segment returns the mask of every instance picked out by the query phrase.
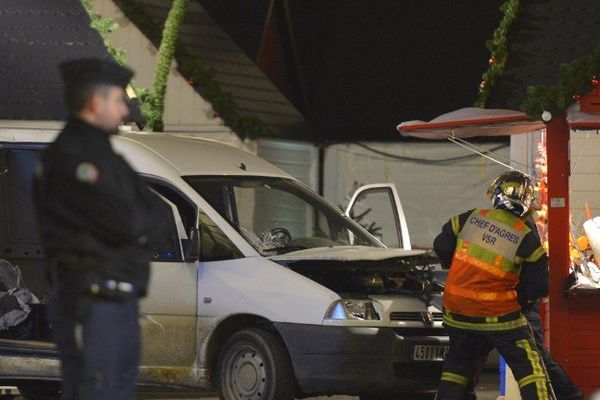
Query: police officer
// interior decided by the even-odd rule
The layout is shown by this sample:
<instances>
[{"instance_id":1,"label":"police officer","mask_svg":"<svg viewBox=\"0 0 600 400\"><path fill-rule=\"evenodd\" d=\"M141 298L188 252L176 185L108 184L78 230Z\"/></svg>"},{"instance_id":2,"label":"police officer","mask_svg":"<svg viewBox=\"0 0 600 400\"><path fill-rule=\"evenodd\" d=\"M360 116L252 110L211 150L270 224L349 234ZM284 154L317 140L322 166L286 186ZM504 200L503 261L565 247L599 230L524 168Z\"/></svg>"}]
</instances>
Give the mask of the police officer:
<instances>
[{"instance_id":1,"label":"police officer","mask_svg":"<svg viewBox=\"0 0 600 400\"><path fill-rule=\"evenodd\" d=\"M549 387L540 355L521 310L519 300L526 305L531 305L546 294L548 285L547 255L533 226L527 224L525 219L533 200L533 187L529 178L521 173L512 171L500 175L491 183L488 193L493 205L493 209L475 209L451 218L434 241L434 248L444 265L450 267L444 293L444 322L450 338L450 348L444 365L437 400L461 399L473 373L475 362L487 348L495 347L506 360L518 382L522 398L526 400L549 400ZM514 289L520 284L520 300Z\"/></svg>"},{"instance_id":2,"label":"police officer","mask_svg":"<svg viewBox=\"0 0 600 400\"><path fill-rule=\"evenodd\" d=\"M65 99L70 116L63 130L42 155L35 179L35 201L47 262L47 272L51 287L50 318L61 361L63 399L134 399L139 359L139 333L137 300L146 294L153 245L165 232L168 217L165 204L152 193L124 159L112 150L110 139L128 113L124 89L133 75L132 71L109 61L97 59L80 59L62 63L59 69L65 83Z\"/></svg>"}]
</instances>

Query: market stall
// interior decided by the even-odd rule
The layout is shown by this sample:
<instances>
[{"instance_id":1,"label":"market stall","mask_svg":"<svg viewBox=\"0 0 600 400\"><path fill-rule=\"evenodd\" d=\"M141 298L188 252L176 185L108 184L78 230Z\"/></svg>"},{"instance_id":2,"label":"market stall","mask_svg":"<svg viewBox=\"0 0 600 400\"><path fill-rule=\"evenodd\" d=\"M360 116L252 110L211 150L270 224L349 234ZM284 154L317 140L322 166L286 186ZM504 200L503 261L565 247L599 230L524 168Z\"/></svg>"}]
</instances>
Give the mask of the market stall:
<instances>
[{"instance_id":1,"label":"market stall","mask_svg":"<svg viewBox=\"0 0 600 400\"><path fill-rule=\"evenodd\" d=\"M572 106L564 113L553 115L549 112L543 112L541 121L530 120L526 114L517 111L474 108L466 108L443 115L429 122L410 121L399 124L398 129L401 135L435 140L445 139L487 158L493 159L511 169L519 169L526 173L530 173L537 183L538 197L541 201L539 227L549 249L550 281L549 297L544 303L546 343L555 359L561 363L576 383L588 395L600 387L600 289L596 289L593 284L581 285L587 263L596 261L591 251L583 242L591 242L597 239L591 237L578 241L571 218L570 205L569 178L571 174L570 136L583 130L597 132L600 128L599 98L595 89ZM523 166L509 160L501 159L490 153L483 151L464 139L477 136L515 135L538 132L541 139L536 161L536 172L526 171ZM575 279L579 271L579 285ZM587 219L595 216L588 214Z\"/></svg>"}]
</instances>

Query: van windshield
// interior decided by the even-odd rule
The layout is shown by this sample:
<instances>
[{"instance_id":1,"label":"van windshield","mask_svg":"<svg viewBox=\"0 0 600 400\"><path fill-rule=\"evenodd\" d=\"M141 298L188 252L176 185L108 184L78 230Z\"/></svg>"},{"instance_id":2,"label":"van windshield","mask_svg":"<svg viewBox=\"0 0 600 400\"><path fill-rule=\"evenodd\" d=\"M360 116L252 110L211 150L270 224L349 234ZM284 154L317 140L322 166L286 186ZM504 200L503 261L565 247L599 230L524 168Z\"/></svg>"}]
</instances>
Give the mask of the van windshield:
<instances>
[{"instance_id":1,"label":"van windshield","mask_svg":"<svg viewBox=\"0 0 600 400\"><path fill-rule=\"evenodd\" d=\"M381 247L381 244L352 220L343 215L342 211L332 206L315 193L291 179L264 177L233 177L191 176L183 178L262 255L276 255L310 248L353 245Z\"/></svg>"}]
</instances>

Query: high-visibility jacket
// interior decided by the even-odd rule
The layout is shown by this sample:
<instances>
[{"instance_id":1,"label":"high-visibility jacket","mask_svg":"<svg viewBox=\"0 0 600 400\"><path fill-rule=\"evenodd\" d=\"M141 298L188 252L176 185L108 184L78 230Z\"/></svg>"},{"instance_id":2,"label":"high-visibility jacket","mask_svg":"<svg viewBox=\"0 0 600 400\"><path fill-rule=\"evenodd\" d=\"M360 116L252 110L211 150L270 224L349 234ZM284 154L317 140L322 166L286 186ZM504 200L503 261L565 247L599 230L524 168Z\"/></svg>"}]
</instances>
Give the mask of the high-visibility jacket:
<instances>
[{"instance_id":1,"label":"high-visibility jacket","mask_svg":"<svg viewBox=\"0 0 600 400\"><path fill-rule=\"evenodd\" d=\"M517 256L517 252L526 235L531 231L524 221L511 213L500 209L477 209L472 211L461 228L457 215L451 219L452 227L457 239L454 253L444 292L444 306L447 311L467 316L494 318L520 310L515 289L519 279L520 267L524 260Z\"/></svg>"}]
</instances>

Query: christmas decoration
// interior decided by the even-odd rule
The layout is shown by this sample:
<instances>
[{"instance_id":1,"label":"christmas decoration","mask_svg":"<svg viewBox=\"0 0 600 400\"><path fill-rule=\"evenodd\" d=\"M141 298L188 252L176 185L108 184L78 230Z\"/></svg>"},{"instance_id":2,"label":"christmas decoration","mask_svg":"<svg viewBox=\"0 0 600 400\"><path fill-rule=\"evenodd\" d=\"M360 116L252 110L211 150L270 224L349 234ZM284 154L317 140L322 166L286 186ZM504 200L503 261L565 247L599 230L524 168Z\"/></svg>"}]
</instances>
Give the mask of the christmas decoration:
<instances>
[{"instance_id":1,"label":"christmas decoration","mask_svg":"<svg viewBox=\"0 0 600 400\"><path fill-rule=\"evenodd\" d=\"M568 63L561 64L559 68L558 81L557 85L543 85L529 86L527 89L527 96L520 108L525 112L533 119L539 119L543 112L550 109L553 113L566 111L575 101L574 97L583 93L587 93L591 87L598 87L596 84L600 85L596 77L600 67L600 45L598 45L586 56Z\"/></svg>"},{"instance_id":2,"label":"christmas decoration","mask_svg":"<svg viewBox=\"0 0 600 400\"><path fill-rule=\"evenodd\" d=\"M485 107L492 90L498 77L503 74L508 54L508 34L512 25L518 16L520 5L520 0L508 0L500 7L500 11L504 14L499 26L494 32L492 37L486 44L486 48L489 50L491 55L488 61L489 68L482 76L482 83L479 87L479 93L473 105L477 107Z\"/></svg>"},{"instance_id":3,"label":"christmas decoration","mask_svg":"<svg viewBox=\"0 0 600 400\"><path fill-rule=\"evenodd\" d=\"M88 14L91 21L90 26L99 33L103 40L105 47L110 55L120 64L124 64L126 59L126 54L124 50L113 46L109 39L108 35L116 29L119 28L117 22L112 19L102 17L93 10L92 4L93 0L80 0L82 5Z\"/></svg>"},{"instance_id":4,"label":"christmas decoration","mask_svg":"<svg viewBox=\"0 0 600 400\"><path fill-rule=\"evenodd\" d=\"M535 171L538 179L535 188L537 202L536 206L537 210L536 226L537 226L541 241L546 250L548 250L548 227L547 223L548 219L548 201L547 178L547 161L546 138L546 131L543 130L540 142L538 145L538 156L535 160Z\"/></svg>"},{"instance_id":5,"label":"christmas decoration","mask_svg":"<svg viewBox=\"0 0 600 400\"><path fill-rule=\"evenodd\" d=\"M263 136L268 129L258 117L242 115L230 93L223 92L215 77L214 72L204 66L199 58L188 53L184 46L178 42L175 48L175 56L181 75L194 82L194 87L206 100L210 102L216 114L224 120L225 124L243 139ZM147 14L142 4L138 3L134 0L115 0L127 17L147 36L150 41L156 45L160 43L162 35L160 24ZM144 95L151 96L148 91ZM139 94L141 100L143 95Z\"/></svg>"},{"instance_id":6,"label":"christmas decoration","mask_svg":"<svg viewBox=\"0 0 600 400\"><path fill-rule=\"evenodd\" d=\"M183 21L188 4L188 0L174 0L166 20L162 34L160 45L157 57L157 63L153 86L152 101L156 111L153 119L147 121L149 128L153 131L157 131L162 132L164 127L163 116L164 114L168 75L171 68L171 64L175 55L175 47L177 46L179 29Z\"/></svg>"},{"instance_id":7,"label":"christmas decoration","mask_svg":"<svg viewBox=\"0 0 600 400\"><path fill-rule=\"evenodd\" d=\"M110 42L109 34L118 28L118 23L112 19L103 17L95 12L92 5L93 0L80 0L83 7L90 17L90 27L97 31L103 40L104 45L109 54L114 58L118 64L125 65L127 56L125 49L117 48ZM146 88L136 87L133 90L140 100L140 109L145 121L156 119L157 111L154 106L150 93Z\"/></svg>"}]
</instances>

